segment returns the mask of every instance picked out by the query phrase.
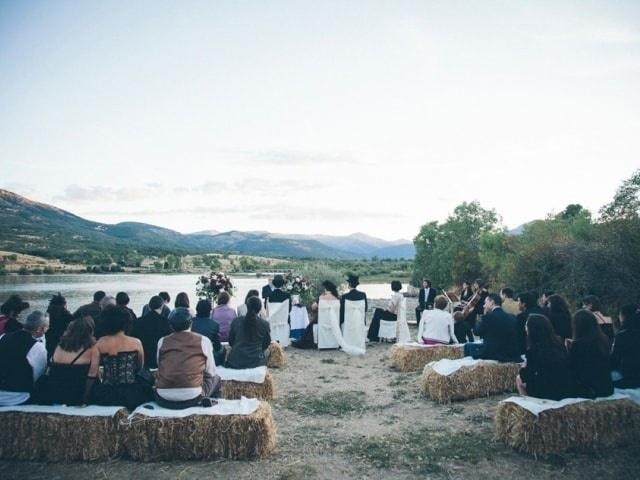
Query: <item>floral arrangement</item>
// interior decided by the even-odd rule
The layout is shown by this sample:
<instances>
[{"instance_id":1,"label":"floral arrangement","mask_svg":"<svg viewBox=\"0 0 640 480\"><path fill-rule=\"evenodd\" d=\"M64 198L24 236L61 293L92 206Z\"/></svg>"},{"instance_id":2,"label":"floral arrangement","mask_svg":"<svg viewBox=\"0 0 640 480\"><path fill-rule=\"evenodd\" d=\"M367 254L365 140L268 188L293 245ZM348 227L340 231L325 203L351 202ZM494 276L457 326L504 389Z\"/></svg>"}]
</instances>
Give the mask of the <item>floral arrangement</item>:
<instances>
[{"instance_id":1,"label":"floral arrangement","mask_svg":"<svg viewBox=\"0 0 640 480\"><path fill-rule=\"evenodd\" d=\"M305 304L309 302L312 298L311 283L304 277L290 272L284 275L285 284L282 290L284 290L292 295L299 295L301 302Z\"/></svg>"},{"instance_id":2,"label":"floral arrangement","mask_svg":"<svg viewBox=\"0 0 640 480\"><path fill-rule=\"evenodd\" d=\"M233 296L234 288L232 281L224 272L212 272L207 275L200 276L196 284L196 293L198 298L211 300L212 302L216 302L220 293L223 291L227 292L231 296Z\"/></svg>"}]
</instances>

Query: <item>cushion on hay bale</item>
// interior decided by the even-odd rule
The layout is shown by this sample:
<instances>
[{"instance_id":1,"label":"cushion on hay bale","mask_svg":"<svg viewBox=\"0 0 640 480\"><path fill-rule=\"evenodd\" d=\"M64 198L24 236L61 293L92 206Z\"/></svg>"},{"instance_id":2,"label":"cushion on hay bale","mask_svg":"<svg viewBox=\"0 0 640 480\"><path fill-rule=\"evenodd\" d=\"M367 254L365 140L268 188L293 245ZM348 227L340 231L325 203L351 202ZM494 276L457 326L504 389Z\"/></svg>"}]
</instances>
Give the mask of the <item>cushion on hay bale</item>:
<instances>
[{"instance_id":1,"label":"cushion on hay bale","mask_svg":"<svg viewBox=\"0 0 640 480\"><path fill-rule=\"evenodd\" d=\"M272 341L270 345L270 354L267 365L270 368L279 368L283 367L286 363L286 355L284 349L278 342Z\"/></svg>"},{"instance_id":2,"label":"cushion on hay bale","mask_svg":"<svg viewBox=\"0 0 640 480\"><path fill-rule=\"evenodd\" d=\"M604 448L626 445L640 442L640 405L623 395L616 394L610 397L595 400L569 399L558 401L545 400L528 397L512 397L500 402L495 418L496 436L506 444L514 449L534 455L558 454L566 451L591 452Z\"/></svg>"},{"instance_id":3,"label":"cushion on hay bale","mask_svg":"<svg viewBox=\"0 0 640 480\"><path fill-rule=\"evenodd\" d=\"M249 398L256 398L262 400L272 400L275 396L275 389L272 375L264 366L251 369L230 369L222 367L217 367L216 372L222 379L222 398L229 399L239 399L243 396Z\"/></svg>"},{"instance_id":4,"label":"cushion on hay bale","mask_svg":"<svg viewBox=\"0 0 640 480\"><path fill-rule=\"evenodd\" d=\"M41 460L53 462L106 460L120 455L123 449L122 434L124 426L120 423L126 419L127 411L122 407L100 407L96 406L80 407L27 405L14 407L0 407L0 459Z\"/></svg>"},{"instance_id":5,"label":"cushion on hay bale","mask_svg":"<svg viewBox=\"0 0 640 480\"><path fill-rule=\"evenodd\" d=\"M442 359L454 359L463 358L463 345L446 345L428 346L416 343L401 343L394 345L391 349L391 363L393 367L403 372L416 371L422 370L428 363Z\"/></svg>"},{"instance_id":6,"label":"cushion on hay bale","mask_svg":"<svg viewBox=\"0 0 640 480\"><path fill-rule=\"evenodd\" d=\"M522 364L516 363L504 363L488 360L475 360L470 357L466 357L461 359L453 360L444 359L427 365L422 373L421 387L424 394L433 400L442 403L458 400L472 399L507 392L512 392L516 390L516 379Z\"/></svg>"},{"instance_id":7,"label":"cushion on hay bale","mask_svg":"<svg viewBox=\"0 0 640 480\"><path fill-rule=\"evenodd\" d=\"M240 400L219 400L215 407L197 407L180 410L163 409L154 403L146 404L154 407L153 411L140 406L130 417L125 442L125 450L132 459L144 461L207 459L218 458L241 459L261 458L266 456L274 450L276 443L276 429L269 403L244 398Z\"/></svg>"}]
</instances>

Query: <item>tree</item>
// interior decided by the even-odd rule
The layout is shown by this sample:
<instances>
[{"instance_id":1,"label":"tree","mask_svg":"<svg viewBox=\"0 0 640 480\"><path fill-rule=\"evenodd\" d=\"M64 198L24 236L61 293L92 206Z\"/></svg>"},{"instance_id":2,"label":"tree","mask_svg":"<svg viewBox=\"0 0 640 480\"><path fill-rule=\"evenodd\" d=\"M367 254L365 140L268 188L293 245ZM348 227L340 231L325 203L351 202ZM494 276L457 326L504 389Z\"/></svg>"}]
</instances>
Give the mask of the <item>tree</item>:
<instances>
[{"instance_id":1,"label":"tree","mask_svg":"<svg viewBox=\"0 0 640 480\"><path fill-rule=\"evenodd\" d=\"M603 221L619 220L626 219L636 219L640 218L640 168L634 172L630 178L625 180L616 192L612 201L608 204L602 207L600 211L601 217Z\"/></svg>"}]
</instances>

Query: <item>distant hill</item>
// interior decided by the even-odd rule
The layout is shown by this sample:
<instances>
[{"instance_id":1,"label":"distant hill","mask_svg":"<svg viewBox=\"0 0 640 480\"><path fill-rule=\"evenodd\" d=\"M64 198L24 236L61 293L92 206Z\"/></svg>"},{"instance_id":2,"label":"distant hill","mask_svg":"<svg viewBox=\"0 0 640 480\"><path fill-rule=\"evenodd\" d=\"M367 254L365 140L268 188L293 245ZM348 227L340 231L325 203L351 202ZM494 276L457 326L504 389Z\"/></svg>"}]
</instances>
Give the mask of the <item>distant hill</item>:
<instances>
[{"instance_id":1,"label":"distant hill","mask_svg":"<svg viewBox=\"0 0 640 480\"><path fill-rule=\"evenodd\" d=\"M405 240L387 241L359 233L343 237L322 235L285 235L259 231L249 232L231 231L221 233L215 230L207 230L190 234L185 234L153 225L136 222L124 222L116 224L106 224L88 220L56 207L32 201L14 193L0 189L0 221L3 227L0 231L0 249L50 258L59 258L66 261L83 261L92 256L121 255L133 252L144 255L189 254L222 252L268 256L349 259L376 257L383 258L413 258L415 251L412 243Z\"/></svg>"}]
</instances>

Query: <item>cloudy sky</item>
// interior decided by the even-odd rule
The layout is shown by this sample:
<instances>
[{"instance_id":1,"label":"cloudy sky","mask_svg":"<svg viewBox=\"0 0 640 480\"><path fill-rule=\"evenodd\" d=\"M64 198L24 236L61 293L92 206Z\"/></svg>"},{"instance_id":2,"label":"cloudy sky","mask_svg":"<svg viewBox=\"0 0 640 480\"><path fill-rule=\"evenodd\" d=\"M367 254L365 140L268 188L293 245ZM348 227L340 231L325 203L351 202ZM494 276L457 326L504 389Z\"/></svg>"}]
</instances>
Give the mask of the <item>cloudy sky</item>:
<instances>
[{"instance_id":1,"label":"cloudy sky","mask_svg":"<svg viewBox=\"0 0 640 480\"><path fill-rule=\"evenodd\" d=\"M269 230L274 232L345 234L360 231L386 238L412 238L425 221L444 219L459 202L477 200L500 213L509 228L577 202L597 211L640 163L640 1L316 1L54 1L0 1L0 186L98 221L140 220L187 232L209 229Z\"/></svg>"}]
</instances>

